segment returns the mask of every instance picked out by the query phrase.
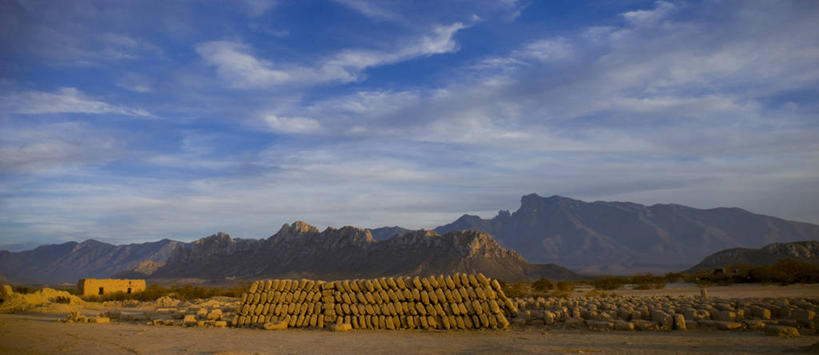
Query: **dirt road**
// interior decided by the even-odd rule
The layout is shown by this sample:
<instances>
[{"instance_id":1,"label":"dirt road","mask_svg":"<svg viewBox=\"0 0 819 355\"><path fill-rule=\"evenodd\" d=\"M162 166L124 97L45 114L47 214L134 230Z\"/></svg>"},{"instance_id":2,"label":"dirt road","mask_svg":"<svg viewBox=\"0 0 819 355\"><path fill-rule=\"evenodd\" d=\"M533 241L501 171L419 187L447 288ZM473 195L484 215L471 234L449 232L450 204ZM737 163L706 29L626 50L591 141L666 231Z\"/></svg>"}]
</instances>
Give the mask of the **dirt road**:
<instances>
[{"instance_id":1,"label":"dirt road","mask_svg":"<svg viewBox=\"0 0 819 355\"><path fill-rule=\"evenodd\" d=\"M426 354L443 353L638 353L646 354L699 352L706 353L774 353L791 352L818 342L819 336L811 335L794 338L772 337L759 332L676 331L672 332L596 332L584 330L557 330L531 329L500 331L354 331L341 333L319 330L302 330L268 331L248 329L219 329L160 327L131 324L65 324L55 322L56 315L31 314L2 314L0 318L0 353L8 354L45 353L123 353L144 354L167 353L366 353L422 353Z\"/></svg>"}]
</instances>

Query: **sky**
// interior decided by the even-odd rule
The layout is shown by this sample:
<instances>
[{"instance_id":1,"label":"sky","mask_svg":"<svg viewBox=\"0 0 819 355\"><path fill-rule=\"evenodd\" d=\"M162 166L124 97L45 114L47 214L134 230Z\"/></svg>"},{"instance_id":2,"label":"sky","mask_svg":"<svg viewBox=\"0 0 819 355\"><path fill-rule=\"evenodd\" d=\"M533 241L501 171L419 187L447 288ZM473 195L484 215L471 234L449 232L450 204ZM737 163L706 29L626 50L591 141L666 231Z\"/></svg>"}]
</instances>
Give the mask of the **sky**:
<instances>
[{"instance_id":1,"label":"sky","mask_svg":"<svg viewBox=\"0 0 819 355\"><path fill-rule=\"evenodd\" d=\"M517 209L522 194L559 195L585 200L629 201L646 204L675 203L701 208L732 206L788 219L819 223L819 1L800 1L389 1L340 0L336 1L152 1L52 1L0 0L0 244L52 243L92 238L116 244L162 239L192 240L221 231L243 238L269 237L284 223L302 220L322 228L330 226L433 228L468 213L490 218L500 209Z\"/></svg>"}]
</instances>

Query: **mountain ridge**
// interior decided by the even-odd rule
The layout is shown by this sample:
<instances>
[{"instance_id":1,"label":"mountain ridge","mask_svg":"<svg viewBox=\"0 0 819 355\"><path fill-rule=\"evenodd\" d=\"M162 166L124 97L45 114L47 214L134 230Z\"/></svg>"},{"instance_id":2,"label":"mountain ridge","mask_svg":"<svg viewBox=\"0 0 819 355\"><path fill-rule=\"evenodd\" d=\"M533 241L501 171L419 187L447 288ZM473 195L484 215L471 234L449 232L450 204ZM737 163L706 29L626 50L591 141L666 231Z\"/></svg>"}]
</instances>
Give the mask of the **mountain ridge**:
<instances>
[{"instance_id":1,"label":"mountain ridge","mask_svg":"<svg viewBox=\"0 0 819 355\"><path fill-rule=\"evenodd\" d=\"M721 207L709 209L699 209L677 204L656 204L647 206L631 202L612 202L602 201L586 202L557 195L542 197L535 193L522 196L520 208L514 212L502 210L491 219L465 214L449 224L434 228L440 233L465 229L479 230L494 236L503 246L517 250L530 262L561 264L581 272L596 273L620 273L677 271L688 267L714 251L734 247L759 247L766 244L819 238L819 226L756 214L734 207Z\"/></svg>"},{"instance_id":2,"label":"mountain ridge","mask_svg":"<svg viewBox=\"0 0 819 355\"><path fill-rule=\"evenodd\" d=\"M536 194L521 196L521 206L516 211L500 210L494 218L486 219L474 215L464 214L451 223L434 229L438 237L464 230L475 230L487 234L501 247L518 251L527 265L552 264L563 265L585 273L622 273L679 271L690 267L715 251L739 247L754 248L773 243L819 239L819 226L756 214L734 207L699 209L677 204L656 204L647 206L631 202L581 201L557 195L542 197ZM390 262L374 252L378 244L400 249L410 242L429 249L434 236L428 235L429 231L414 231L396 226L375 228L329 227L323 231L304 222L297 221L283 226L275 234L263 239L236 239L222 232L188 243L168 239L138 244L114 245L92 239L86 241L47 245L20 252L0 251L0 274L17 282L40 283L75 282L77 278L122 275L142 277L171 270L177 261L195 263L210 259L219 260L243 254L250 255L246 271L232 264L234 274L274 273L282 270L267 269L264 252L285 247L292 253L278 258L296 266L298 258L329 258L341 266L343 260L364 267L382 267ZM417 270L441 269L444 264L454 267L457 263L421 262L423 254L409 261L391 252L381 251L393 259L416 263ZM358 258L371 258L383 264L366 264L349 257L344 259L329 254L334 250L351 253ZM513 269L521 275L536 275L536 266L525 266L515 260ZM426 250L427 254L445 258L434 250Z\"/></svg>"},{"instance_id":3,"label":"mountain ridge","mask_svg":"<svg viewBox=\"0 0 819 355\"><path fill-rule=\"evenodd\" d=\"M489 234L473 231L452 232L442 236L433 231L420 230L396 235L382 242L374 239L369 229L346 226L339 229L330 227L320 232L314 227L296 221L297 229L286 223L277 233L266 239L252 240L231 240L229 246L214 247L211 242L216 236L206 237L186 248L179 248L169 258L165 266L159 268L150 276L156 278L181 278L200 277L219 278L288 277L307 277L329 279L371 277L395 275L428 275L458 272L482 272L486 275L512 281L532 280L544 277L559 279L575 279L581 276L557 265L534 265L527 262L515 251L503 248ZM219 239L227 241L230 236Z\"/></svg>"},{"instance_id":4,"label":"mountain ridge","mask_svg":"<svg viewBox=\"0 0 819 355\"><path fill-rule=\"evenodd\" d=\"M719 251L707 256L697 264L685 271L688 272L693 272L712 269L726 266L737 263L747 264L753 266L772 265L781 260L788 259L792 259L798 261L819 264L819 241L799 241L787 243L773 243L760 248L733 248Z\"/></svg>"}]
</instances>

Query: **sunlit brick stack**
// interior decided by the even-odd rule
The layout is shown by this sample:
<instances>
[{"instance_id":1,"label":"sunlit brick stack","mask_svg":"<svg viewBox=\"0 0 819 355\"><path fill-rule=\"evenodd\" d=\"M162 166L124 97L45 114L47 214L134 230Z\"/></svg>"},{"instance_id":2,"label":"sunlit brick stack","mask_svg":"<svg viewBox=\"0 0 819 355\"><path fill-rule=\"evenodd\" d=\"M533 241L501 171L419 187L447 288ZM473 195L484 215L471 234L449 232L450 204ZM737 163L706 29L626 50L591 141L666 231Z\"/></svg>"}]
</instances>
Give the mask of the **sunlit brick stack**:
<instances>
[{"instance_id":1,"label":"sunlit brick stack","mask_svg":"<svg viewBox=\"0 0 819 355\"><path fill-rule=\"evenodd\" d=\"M260 327L271 329L290 327L311 328L323 328L330 325L336 328L370 329L500 329L508 327L507 315L517 314L517 306L505 296L497 280L491 280L480 274L455 274L450 276L407 277L349 280L327 282L310 280L267 280L254 282L247 293L242 296L242 304L232 324L238 327Z\"/></svg>"}]
</instances>

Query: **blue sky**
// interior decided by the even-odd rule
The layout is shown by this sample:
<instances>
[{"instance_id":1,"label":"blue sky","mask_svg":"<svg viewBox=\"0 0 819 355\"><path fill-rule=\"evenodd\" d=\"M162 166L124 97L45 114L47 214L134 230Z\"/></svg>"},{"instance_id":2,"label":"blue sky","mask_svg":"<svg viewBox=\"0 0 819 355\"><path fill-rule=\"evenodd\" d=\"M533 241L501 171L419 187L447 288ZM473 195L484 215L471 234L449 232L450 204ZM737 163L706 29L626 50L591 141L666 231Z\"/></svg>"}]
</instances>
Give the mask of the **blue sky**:
<instances>
[{"instance_id":1,"label":"blue sky","mask_svg":"<svg viewBox=\"0 0 819 355\"><path fill-rule=\"evenodd\" d=\"M118 243L171 238L189 241L221 230L246 239L271 236L283 223L301 219L317 226L399 226L430 229L468 212L490 218L499 209L517 209L521 194L563 195L586 200L627 200L646 204L674 202L703 208L736 206L760 213L819 224L819 3L812 1L369 1L0 1L0 244L95 239Z\"/></svg>"}]
</instances>

